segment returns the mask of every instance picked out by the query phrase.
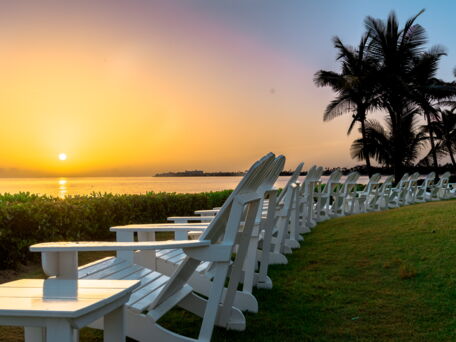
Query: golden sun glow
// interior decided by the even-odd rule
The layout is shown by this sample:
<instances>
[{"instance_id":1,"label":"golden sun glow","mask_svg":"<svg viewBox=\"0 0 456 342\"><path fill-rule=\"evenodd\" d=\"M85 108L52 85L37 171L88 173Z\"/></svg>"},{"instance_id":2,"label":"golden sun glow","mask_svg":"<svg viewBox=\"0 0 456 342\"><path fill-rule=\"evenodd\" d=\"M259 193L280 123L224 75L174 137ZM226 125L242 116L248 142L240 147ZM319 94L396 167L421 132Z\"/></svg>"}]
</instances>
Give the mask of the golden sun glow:
<instances>
[{"instance_id":1,"label":"golden sun glow","mask_svg":"<svg viewBox=\"0 0 456 342\"><path fill-rule=\"evenodd\" d=\"M59 160L63 161L67 160L67 155L64 153L60 153L58 157L59 159Z\"/></svg>"}]
</instances>

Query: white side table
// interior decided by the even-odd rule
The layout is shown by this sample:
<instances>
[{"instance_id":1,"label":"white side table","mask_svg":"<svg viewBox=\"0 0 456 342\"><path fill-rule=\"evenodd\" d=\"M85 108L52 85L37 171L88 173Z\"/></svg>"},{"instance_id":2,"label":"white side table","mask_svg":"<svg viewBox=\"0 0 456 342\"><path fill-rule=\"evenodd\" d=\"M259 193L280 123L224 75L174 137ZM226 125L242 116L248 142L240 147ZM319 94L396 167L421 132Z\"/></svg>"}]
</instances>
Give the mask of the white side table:
<instances>
[{"instance_id":1,"label":"white side table","mask_svg":"<svg viewBox=\"0 0 456 342\"><path fill-rule=\"evenodd\" d=\"M0 285L0 325L25 326L25 342L73 342L73 329L79 329L104 316L104 341L115 342L125 342L125 337L123 305L127 302L132 291L139 286L140 282L136 280L92 280L38 279L22 279Z\"/></svg>"}]
</instances>

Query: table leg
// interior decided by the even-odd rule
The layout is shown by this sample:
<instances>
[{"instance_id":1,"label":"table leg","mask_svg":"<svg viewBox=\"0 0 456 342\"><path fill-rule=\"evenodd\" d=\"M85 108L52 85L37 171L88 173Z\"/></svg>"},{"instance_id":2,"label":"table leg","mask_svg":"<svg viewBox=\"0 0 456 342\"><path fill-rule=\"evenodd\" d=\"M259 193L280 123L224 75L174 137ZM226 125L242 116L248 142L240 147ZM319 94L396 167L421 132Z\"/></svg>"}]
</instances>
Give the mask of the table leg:
<instances>
[{"instance_id":1,"label":"table leg","mask_svg":"<svg viewBox=\"0 0 456 342\"><path fill-rule=\"evenodd\" d=\"M125 342L125 331L124 310L124 306L122 306L108 314L104 318L104 342Z\"/></svg>"},{"instance_id":2,"label":"table leg","mask_svg":"<svg viewBox=\"0 0 456 342\"><path fill-rule=\"evenodd\" d=\"M65 319L48 319L46 329L46 342L73 342L73 330L71 326L69 321Z\"/></svg>"},{"instance_id":3,"label":"table leg","mask_svg":"<svg viewBox=\"0 0 456 342\"><path fill-rule=\"evenodd\" d=\"M24 338L25 342L45 342L45 329L41 327L24 327Z\"/></svg>"}]
</instances>

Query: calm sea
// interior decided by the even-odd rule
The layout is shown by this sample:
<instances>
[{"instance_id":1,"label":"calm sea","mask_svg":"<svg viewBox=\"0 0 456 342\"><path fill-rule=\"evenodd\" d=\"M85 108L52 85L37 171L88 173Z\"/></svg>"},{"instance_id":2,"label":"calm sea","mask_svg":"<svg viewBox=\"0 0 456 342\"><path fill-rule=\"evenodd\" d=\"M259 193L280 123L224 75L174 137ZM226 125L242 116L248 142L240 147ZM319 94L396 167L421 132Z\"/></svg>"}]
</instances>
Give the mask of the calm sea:
<instances>
[{"instance_id":1,"label":"calm sea","mask_svg":"<svg viewBox=\"0 0 456 342\"><path fill-rule=\"evenodd\" d=\"M120 194L143 194L151 191L162 192L192 193L232 189L237 185L242 177L69 177L67 178L0 178L0 193L10 193L27 192L61 197L62 198L69 195L86 195L94 192ZM282 187L286 184L288 177L280 177L275 186ZM361 176L358 183L364 184L368 181L367 177Z\"/></svg>"}]
</instances>

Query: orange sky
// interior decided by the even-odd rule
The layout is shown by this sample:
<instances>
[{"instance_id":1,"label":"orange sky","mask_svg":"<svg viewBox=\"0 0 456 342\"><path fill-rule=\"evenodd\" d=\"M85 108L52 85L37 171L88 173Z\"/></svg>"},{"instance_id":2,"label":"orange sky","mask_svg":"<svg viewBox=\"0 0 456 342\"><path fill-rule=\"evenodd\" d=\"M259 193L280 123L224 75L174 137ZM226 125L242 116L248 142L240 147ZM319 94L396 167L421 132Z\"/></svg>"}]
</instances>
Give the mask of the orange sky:
<instances>
[{"instance_id":1,"label":"orange sky","mask_svg":"<svg viewBox=\"0 0 456 342\"><path fill-rule=\"evenodd\" d=\"M255 7L248 8L253 16L235 19L216 7L207 9L177 1L84 1L71 3L52 1L4 4L0 5L0 117L0 175L148 175L156 172L194 169L235 171L244 169L254 160L268 151L285 154L288 159L287 168L293 168L301 159L309 166L314 163L330 166L354 165L349 156L349 146L354 137L345 136L349 118L340 118L329 123L322 123L322 111L332 96L330 89L317 89L312 82L313 73L320 68L336 68L330 39L338 28L326 31L322 37L313 37L292 6L286 6L281 14L265 6L268 16L277 17L277 22L255 17ZM59 161L58 156L62 151L69 156L65 162ZM356 27L362 27L363 16L357 17ZM290 42L290 30L300 30ZM354 30L356 42L362 30ZM309 15L308 9L304 8L301 15ZM284 20L293 13L293 20Z\"/></svg>"}]
</instances>

